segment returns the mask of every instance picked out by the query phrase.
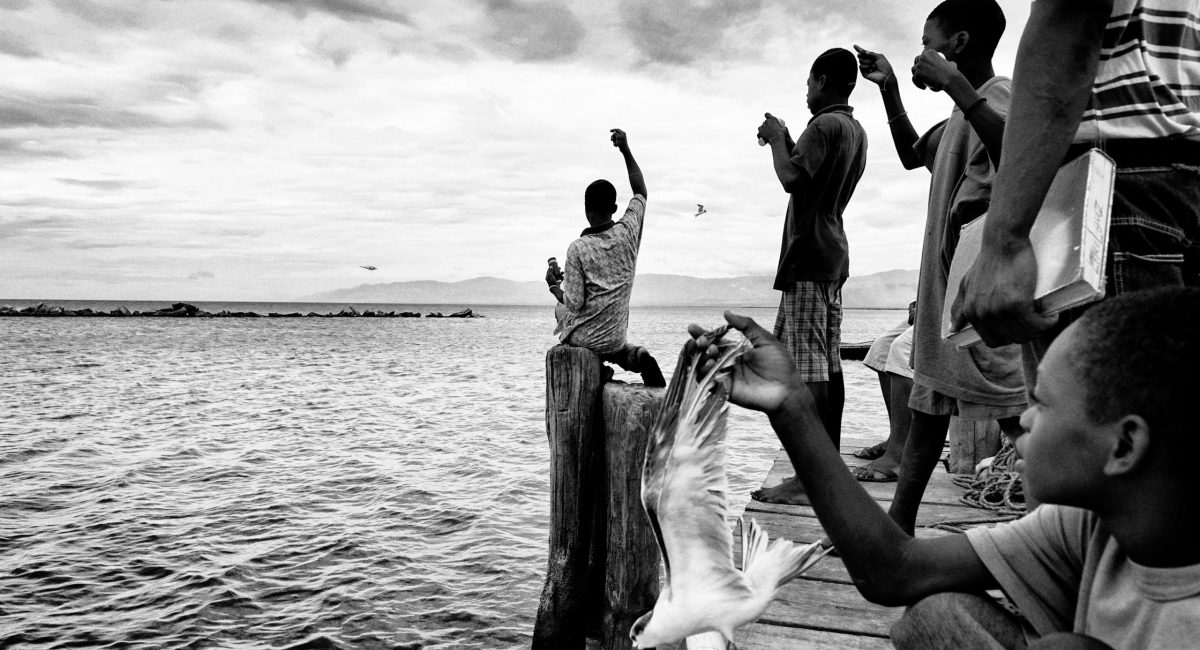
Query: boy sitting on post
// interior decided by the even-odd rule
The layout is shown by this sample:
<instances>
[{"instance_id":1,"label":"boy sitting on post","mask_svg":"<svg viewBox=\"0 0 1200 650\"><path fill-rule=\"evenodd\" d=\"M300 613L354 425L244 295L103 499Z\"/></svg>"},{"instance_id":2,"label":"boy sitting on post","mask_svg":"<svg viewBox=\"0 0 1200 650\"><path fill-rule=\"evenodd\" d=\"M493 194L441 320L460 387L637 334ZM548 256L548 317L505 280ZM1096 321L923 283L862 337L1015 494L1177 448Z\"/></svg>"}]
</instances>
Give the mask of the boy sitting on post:
<instances>
[{"instance_id":1,"label":"boy sitting on post","mask_svg":"<svg viewBox=\"0 0 1200 650\"><path fill-rule=\"evenodd\" d=\"M629 344L626 340L630 299L643 228L647 191L642 173L629 148L626 134L621 129L612 129L611 141L624 158L633 195L621 220L617 223L611 219L617 208L615 187L608 181L601 179L590 184L585 191L585 215L590 225L568 248L562 285L552 284L549 289L566 309L557 329L562 343L590 349L606 362L614 363L626 370L640 373L646 387L665 387L666 382L656 361L646 348Z\"/></svg>"},{"instance_id":2,"label":"boy sitting on post","mask_svg":"<svg viewBox=\"0 0 1200 650\"><path fill-rule=\"evenodd\" d=\"M1200 492L1192 466L1200 448L1192 404L1200 390L1193 370L1200 364L1200 289L1175 288L1126 293L1094 306L1056 339L1040 363L1029 409L1021 417L1022 433L1015 442L1026 491L1042 505L1020 520L943 537L916 539L902 531L854 480L824 433L812 399L780 343L751 319L726 312L726 320L753 342L754 350L741 357L731 376L730 402L768 413L820 520L860 592L874 603L912 606L891 631L899 648L1194 648L1200 633ZM1021 619L1005 611L982 592L999 587L1020 610ZM688 328L696 346L710 343L699 326Z\"/></svg>"}]
</instances>

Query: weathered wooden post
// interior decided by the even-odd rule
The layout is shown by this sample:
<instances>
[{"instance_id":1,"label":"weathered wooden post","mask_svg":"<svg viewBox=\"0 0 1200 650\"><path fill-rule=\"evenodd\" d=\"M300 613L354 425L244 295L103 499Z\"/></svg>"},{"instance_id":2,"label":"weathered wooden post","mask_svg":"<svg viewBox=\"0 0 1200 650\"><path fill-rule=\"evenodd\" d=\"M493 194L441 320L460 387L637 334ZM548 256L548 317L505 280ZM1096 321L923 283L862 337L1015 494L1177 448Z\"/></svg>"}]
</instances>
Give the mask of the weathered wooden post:
<instances>
[{"instance_id":1,"label":"weathered wooden post","mask_svg":"<svg viewBox=\"0 0 1200 650\"><path fill-rule=\"evenodd\" d=\"M547 387L546 418L551 457L551 507L548 568L535 625L532 646L534 650L572 650L585 648L586 586L593 525L594 480L592 476L601 382L601 362L595 354L583 348L559 345L548 350L546 361Z\"/></svg>"},{"instance_id":2,"label":"weathered wooden post","mask_svg":"<svg viewBox=\"0 0 1200 650\"><path fill-rule=\"evenodd\" d=\"M949 450L947 462L948 472L956 474L973 474L976 466L980 461L998 453L1002 445L1001 430L996 420L962 420L954 416L950 421L949 434Z\"/></svg>"},{"instance_id":3,"label":"weathered wooden post","mask_svg":"<svg viewBox=\"0 0 1200 650\"><path fill-rule=\"evenodd\" d=\"M602 650L627 650L630 646L628 632L634 620L653 606L659 592L659 553L640 501L641 470L650 427L664 390L616 382L601 384L599 358L585 349L559 345L547 353L547 428L551 451L551 506L549 563L534 630L533 649L583 650L587 633L599 629Z\"/></svg>"},{"instance_id":4,"label":"weathered wooden post","mask_svg":"<svg viewBox=\"0 0 1200 650\"><path fill-rule=\"evenodd\" d=\"M603 437L606 446L607 522L606 599L600 643L601 650L628 650L631 646L629 631L635 619L653 607L659 592L659 554L656 541L641 503L641 473L650 429L665 390L614 382L605 385L602 393Z\"/></svg>"}]
</instances>

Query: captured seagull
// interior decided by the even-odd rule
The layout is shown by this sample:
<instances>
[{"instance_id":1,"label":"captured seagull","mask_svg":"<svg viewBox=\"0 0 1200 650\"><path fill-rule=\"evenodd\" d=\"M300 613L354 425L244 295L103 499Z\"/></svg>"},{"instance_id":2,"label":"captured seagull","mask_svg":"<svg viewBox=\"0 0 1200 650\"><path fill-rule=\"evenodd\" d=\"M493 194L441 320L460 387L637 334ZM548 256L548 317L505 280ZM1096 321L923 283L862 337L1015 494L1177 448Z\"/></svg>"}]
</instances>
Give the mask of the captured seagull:
<instances>
[{"instance_id":1,"label":"captured seagull","mask_svg":"<svg viewBox=\"0 0 1200 650\"><path fill-rule=\"evenodd\" d=\"M365 265L367 266L360 266L360 268L367 269L365 270L372 271L377 270L377 267L369 265Z\"/></svg>"},{"instance_id":2,"label":"captured seagull","mask_svg":"<svg viewBox=\"0 0 1200 650\"><path fill-rule=\"evenodd\" d=\"M701 215L706 213L706 211L703 205L701 204L697 204L697 211L694 217L698 217Z\"/></svg>"},{"instance_id":3,"label":"captured seagull","mask_svg":"<svg viewBox=\"0 0 1200 650\"><path fill-rule=\"evenodd\" d=\"M735 630L758 619L783 585L803 573L831 550L821 551L819 543L802 546L786 540L771 541L753 519L743 524L742 545L743 570L738 570L733 562L731 533L726 523L728 485L724 449L731 367L738 357L752 348L744 338L735 343L723 340L727 325L685 345L650 434L642 475L642 503L656 537L665 569L665 584L653 609L636 620L629 632L634 648L651 648L693 637L692 642L713 641L716 633L720 635L718 648L736 648L733 639ZM709 372L701 373L704 351L711 342L717 344L718 354Z\"/></svg>"}]
</instances>

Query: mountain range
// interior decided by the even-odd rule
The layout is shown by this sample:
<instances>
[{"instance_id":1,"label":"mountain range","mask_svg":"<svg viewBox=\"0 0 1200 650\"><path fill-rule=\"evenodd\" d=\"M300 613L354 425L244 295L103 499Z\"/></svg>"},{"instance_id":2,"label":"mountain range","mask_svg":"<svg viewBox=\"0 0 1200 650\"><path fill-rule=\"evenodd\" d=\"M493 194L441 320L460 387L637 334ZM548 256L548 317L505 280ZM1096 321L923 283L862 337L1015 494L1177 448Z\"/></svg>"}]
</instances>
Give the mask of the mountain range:
<instances>
[{"instance_id":1,"label":"mountain range","mask_svg":"<svg viewBox=\"0 0 1200 650\"><path fill-rule=\"evenodd\" d=\"M543 281L515 281L492 277L480 277L457 282L415 281L368 284L300 297L296 301L305 302L487 305L535 305L549 303L553 298ZM638 274L630 301L633 306L778 306L780 293L772 289L774 276L744 276L729 278L702 278L680 275ZM848 278L843 288L843 307L848 308L904 308L916 297L917 274L916 270L894 270Z\"/></svg>"}]
</instances>

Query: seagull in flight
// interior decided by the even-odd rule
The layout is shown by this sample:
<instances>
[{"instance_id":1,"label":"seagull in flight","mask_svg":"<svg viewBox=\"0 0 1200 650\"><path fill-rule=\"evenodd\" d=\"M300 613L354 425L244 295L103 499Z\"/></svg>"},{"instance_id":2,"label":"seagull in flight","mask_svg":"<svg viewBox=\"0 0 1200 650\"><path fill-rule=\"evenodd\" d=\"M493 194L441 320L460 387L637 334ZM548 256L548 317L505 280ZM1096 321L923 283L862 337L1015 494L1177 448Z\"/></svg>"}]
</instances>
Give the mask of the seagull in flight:
<instances>
[{"instance_id":1,"label":"seagull in flight","mask_svg":"<svg viewBox=\"0 0 1200 650\"><path fill-rule=\"evenodd\" d=\"M706 210L702 204L697 204L697 211L694 217L698 217L703 214L706 214Z\"/></svg>"},{"instance_id":2,"label":"seagull in flight","mask_svg":"<svg viewBox=\"0 0 1200 650\"><path fill-rule=\"evenodd\" d=\"M819 542L802 546L786 540L771 541L753 519L742 523L743 570L734 567L731 532L726 524L728 483L725 466L725 439L731 367L738 357L752 348L746 339L731 343L722 339L729 326L723 326L684 346L673 377L650 433L642 474L642 503L654 532L665 568L665 584L653 609L636 620L629 632L634 648L649 648L676 643L688 637L702 637L724 648L735 648L733 637L737 629L758 619L782 586L808 569L832 549L821 550ZM710 343L717 344L718 357L709 372L701 374L703 353Z\"/></svg>"},{"instance_id":3,"label":"seagull in flight","mask_svg":"<svg viewBox=\"0 0 1200 650\"><path fill-rule=\"evenodd\" d=\"M371 265L367 265L365 266L360 266L360 268L367 269L365 270L372 271L377 270L377 267Z\"/></svg>"}]
</instances>

